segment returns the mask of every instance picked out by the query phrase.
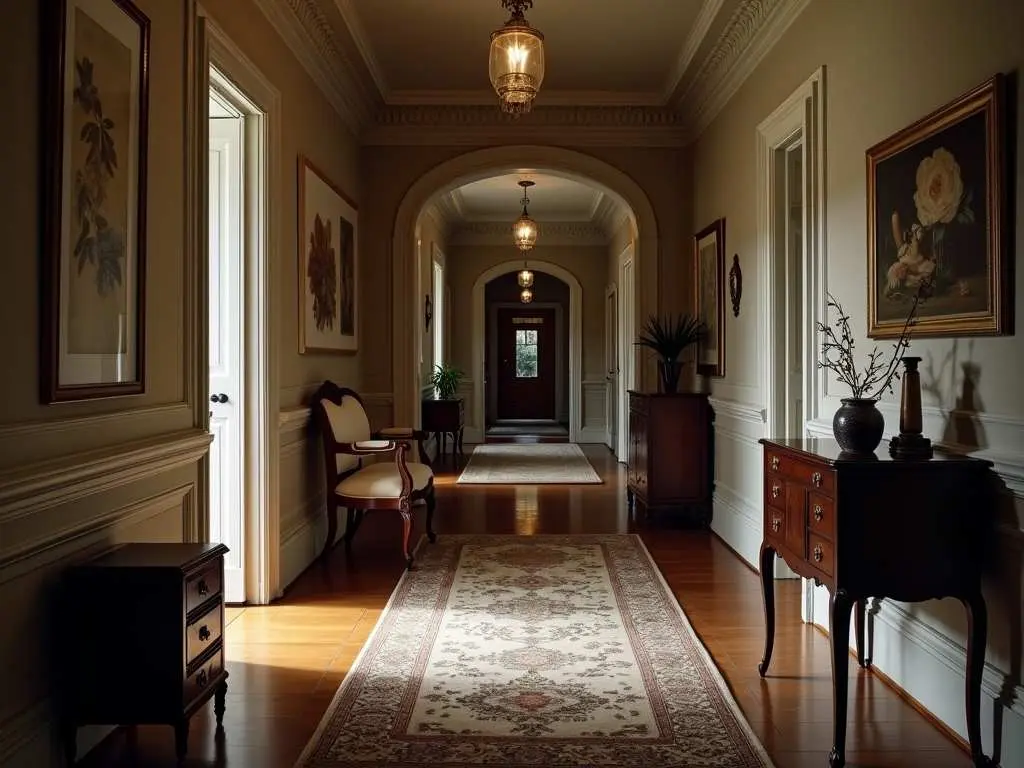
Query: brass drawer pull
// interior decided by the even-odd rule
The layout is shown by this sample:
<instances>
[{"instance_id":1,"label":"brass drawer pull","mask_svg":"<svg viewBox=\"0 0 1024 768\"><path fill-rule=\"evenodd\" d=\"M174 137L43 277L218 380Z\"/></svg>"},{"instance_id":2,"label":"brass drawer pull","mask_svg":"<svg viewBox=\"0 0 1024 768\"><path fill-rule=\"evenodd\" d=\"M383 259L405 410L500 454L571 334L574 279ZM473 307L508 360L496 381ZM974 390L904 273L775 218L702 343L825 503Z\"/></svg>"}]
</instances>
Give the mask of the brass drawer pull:
<instances>
[{"instance_id":1,"label":"brass drawer pull","mask_svg":"<svg viewBox=\"0 0 1024 768\"><path fill-rule=\"evenodd\" d=\"M771 466L772 471L778 471L779 467L779 460L778 456L773 455L770 460Z\"/></svg>"},{"instance_id":2,"label":"brass drawer pull","mask_svg":"<svg viewBox=\"0 0 1024 768\"><path fill-rule=\"evenodd\" d=\"M781 492L781 487L778 483L774 483L772 487L772 498L776 499L780 496Z\"/></svg>"},{"instance_id":3,"label":"brass drawer pull","mask_svg":"<svg viewBox=\"0 0 1024 768\"><path fill-rule=\"evenodd\" d=\"M773 518L771 525L773 532L779 532L781 525L781 521L777 518Z\"/></svg>"},{"instance_id":4,"label":"brass drawer pull","mask_svg":"<svg viewBox=\"0 0 1024 768\"><path fill-rule=\"evenodd\" d=\"M205 642L211 637L211 633L209 629L206 625L202 625L198 631L198 636L199 640Z\"/></svg>"},{"instance_id":5,"label":"brass drawer pull","mask_svg":"<svg viewBox=\"0 0 1024 768\"><path fill-rule=\"evenodd\" d=\"M815 545L813 551L813 557L816 562L821 562L823 558L823 551L820 545Z\"/></svg>"},{"instance_id":6,"label":"brass drawer pull","mask_svg":"<svg viewBox=\"0 0 1024 768\"><path fill-rule=\"evenodd\" d=\"M812 482L815 487L821 487L822 477L821 473L816 471L812 475Z\"/></svg>"},{"instance_id":7,"label":"brass drawer pull","mask_svg":"<svg viewBox=\"0 0 1024 768\"><path fill-rule=\"evenodd\" d=\"M817 504L814 505L813 514L814 520L820 522L823 518L823 512L821 506Z\"/></svg>"}]
</instances>

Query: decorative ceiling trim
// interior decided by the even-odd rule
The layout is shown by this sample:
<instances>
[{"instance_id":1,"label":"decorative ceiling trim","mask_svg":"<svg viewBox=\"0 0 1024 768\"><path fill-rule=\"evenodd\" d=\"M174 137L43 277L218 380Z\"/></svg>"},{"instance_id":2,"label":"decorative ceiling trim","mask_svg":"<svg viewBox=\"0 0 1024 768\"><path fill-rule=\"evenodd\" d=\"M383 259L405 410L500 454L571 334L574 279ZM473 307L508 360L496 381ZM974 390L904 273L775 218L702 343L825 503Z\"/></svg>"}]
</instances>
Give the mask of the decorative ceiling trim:
<instances>
[{"instance_id":1,"label":"decorative ceiling trim","mask_svg":"<svg viewBox=\"0 0 1024 768\"><path fill-rule=\"evenodd\" d=\"M553 90L542 90L534 102L535 107L573 106L626 107L662 107L667 103L661 92L647 91ZM454 90L393 90L386 93L385 103L390 106L494 106L497 102L495 91L488 89Z\"/></svg>"},{"instance_id":2,"label":"decorative ceiling trim","mask_svg":"<svg viewBox=\"0 0 1024 768\"><path fill-rule=\"evenodd\" d=\"M781 38L792 23L806 7L810 0L744 0L732 15L714 47L702 63L695 77L687 86L679 100L678 111L688 117L687 142L697 138L735 94L764 57Z\"/></svg>"},{"instance_id":3,"label":"decorative ceiling trim","mask_svg":"<svg viewBox=\"0 0 1024 768\"><path fill-rule=\"evenodd\" d=\"M700 47L703 43L713 23L718 16L725 0L704 0L703 4L665 84L659 103L663 105L668 103L679 86L684 76L689 69Z\"/></svg>"},{"instance_id":4,"label":"decorative ceiling trim","mask_svg":"<svg viewBox=\"0 0 1024 768\"><path fill-rule=\"evenodd\" d=\"M342 19L349 31L361 57L372 77L379 96L383 102L388 103L390 91L383 71L374 53L371 41L358 17L358 13L350 0L334 0Z\"/></svg>"},{"instance_id":5,"label":"decorative ceiling trim","mask_svg":"<svg viewBox=\"0 0 1024 768\"><path fill-rule=\"evenodd\" d=\"M255 0L256 5L276 29L289 48L352 132L357 136L371 122L380 100L352 60L339 44L327 18L315 0Z\"/></svg>"},{"instance_id":6,"label":"decorative ceiling trim","mask_svg":"<svg viewBox=\"0 0 1024 768\"><path fill-rule=\"evenodd\" d=\"M538 222L538 248L552 246L608 245L609 236L604 229L596 224L588 222ZM511 245L511 227L508 222L492 221L474 221L453 224L450 234L449 245Z\"/></svg>"},{"instance_id":7,"label":"decorative ceiling trim","mask_svg":"<svg viewBox=\"0 0 1024 768\"><path fill-rule=\"evenodd\" d=\"M653 107L536 107L529 113L518 116L506 115L492 106L384 106L378 114L376 123L363 137L365 144L456 145L478 145L490 143L533 142L598 146L630 144L640 146L681 146L686 133L683 117L672 109Z\"/></svg>"},{"instance_id":8,"label":"decorative ceiling trim","mask_svg":"<svg viewBox=\"0 0 1024 768\"><path fill-rule=\"evenodd\" d=\"M593 189L593 198L588 212L587 219L593 221L597 216L598 212L607 196L605 194L601 189Z\"/></svg>"},{"instance_id":9,"label":"decorative ceiling trim","mask_svg":"<svg viewBox=\"0 0 1024 768\"><path fill-rule=\"evenodd\" d=\"M422 215L427 217L436 225L439 230L443 240L447 240L450 236L452 232L452 222L443 207L443 197L429 203L423 208Z\"/></svg>"}]
</instances>

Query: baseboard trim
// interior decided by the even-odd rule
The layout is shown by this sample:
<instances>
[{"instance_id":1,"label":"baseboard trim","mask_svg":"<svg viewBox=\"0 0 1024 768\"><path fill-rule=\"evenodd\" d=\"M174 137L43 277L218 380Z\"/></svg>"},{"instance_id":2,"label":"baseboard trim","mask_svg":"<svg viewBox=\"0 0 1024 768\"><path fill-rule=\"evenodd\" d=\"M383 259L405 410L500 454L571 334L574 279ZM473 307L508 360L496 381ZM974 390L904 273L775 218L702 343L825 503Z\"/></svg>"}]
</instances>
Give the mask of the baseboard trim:
<instances>
[{"instance_id":1,"label":"baseboard trim","mask_svg":"<svg viewBox=\"0 0 1024 768\"><path fill-rule=\"evenodd\" d=\"M751 517L744 509L749 506L741 498L717 483L713 502L714 508L711 529L727 546L749 565L757 563L763 534L759 520Z\"/></svg>"}]
</instances>

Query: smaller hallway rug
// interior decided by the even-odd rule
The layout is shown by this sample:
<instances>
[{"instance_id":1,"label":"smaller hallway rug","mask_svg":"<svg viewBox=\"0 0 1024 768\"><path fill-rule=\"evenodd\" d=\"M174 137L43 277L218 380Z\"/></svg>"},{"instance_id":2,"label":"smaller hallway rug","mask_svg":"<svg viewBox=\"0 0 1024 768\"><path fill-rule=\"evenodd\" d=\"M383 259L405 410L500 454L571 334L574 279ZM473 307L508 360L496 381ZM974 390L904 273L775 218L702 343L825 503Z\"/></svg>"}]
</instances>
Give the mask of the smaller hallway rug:
<instances>
[{"instance_id":1,"label":"smaller hallway rug","mask_svg":"<svg viewBox=\"0 0 1024 768\"><path fill-rule=\"evenodd\" d=\"M577 444L569 443L553 443L517 444L484 444L476 446L467 465L456 481L460 484L601 484L602 480Z\"/></svg>"},{"instance_id":2,"label":"smaller hallway rug","mask_svg":"<svg viewBox=\"0 0 1024 768\"><path fill-rule=\"evenodd\" d=\"M417 569L403 575L372 633L334 697L295 768L443 767L642 768L772 768L771 762L640 539L632 534L604 535L450 535L418 548Z\"/></svg>"}]
</instances>

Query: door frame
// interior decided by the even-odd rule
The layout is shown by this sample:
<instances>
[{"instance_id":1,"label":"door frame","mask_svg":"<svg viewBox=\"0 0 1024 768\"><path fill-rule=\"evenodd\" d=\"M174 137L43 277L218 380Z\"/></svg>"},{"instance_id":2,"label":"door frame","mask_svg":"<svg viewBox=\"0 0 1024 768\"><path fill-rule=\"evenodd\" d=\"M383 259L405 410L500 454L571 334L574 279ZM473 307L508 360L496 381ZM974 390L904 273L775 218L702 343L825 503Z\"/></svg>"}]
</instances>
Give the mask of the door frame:
<instances>
[{"instance_id":1,"label":"door frame","mask_svg":"<svg viewBox=\"0 0 1024 768\"><path fill-rule=\"evenodd\" d=\"M636 389L636 349L634 345L626 344L624 340L635 338L636 328L636 268L634 242L630 241L616 257L616 272L619 285L617 311L618 316L617 371L616 402L618 431L616 457L620 463L628 462L630 432L628 415L629 411L628 398L629 389ZM627 265L630 269L633 291L627 289L625 275ZM633 357L628 357L632 349Z\"/></svg>"},{"instance_id":2,"label":"door frame","mask_svg":"<svg viewBox=\"0 0 1024 768\"><path fill-rule=\"evenodd\" d=\"M241 300L244 315L245 337L241 375L244 409L242 428L243 458L242 484L245 536L246 603L267 604L280 595L279 450L279 392L277 366L278 330L273 318L279 317L275 274L278 257L279 207L270 204L274 191L280 189L281 94L198 3L189 53L188 104L188 188L189 246L193 251L191 274L185 275L190 295L191 334L194 342L191 384L196 396L194 418L205 431L209 429L208 390L208 175L207 102L212 66L259 111L245 117L245 179L256 178L256 184L244 183L244 210L246 250L242 257L243 285ZM199 541L209 541L209 456L206 452L199 463L197 526L194 536Z\"/></svg>"},{"instance_id":3,"label":"door frame","mask_svg":"<svg viewBox=\"0 0 1024 768\"><path fill-rule=\"evenodd\" d=\"M472 424L466 426L465 433L469 442L482 443L486 425L485 406L485 378L487 372L485 354L486 324L485 287L488 282L506 273L519 271L522 267L522 258L503 262L490 267L477 277L472 288L472 365L471 378L473 387ZM530 259L529 264L534 271L544 272L565 282L569 287L569 377L569 442L578 442L581 425L582 365L582 287L575 275L559 265L540 260Z\"/></svg>"},{"instance_id":4,"label":"door frame","mask_svg":"<svg viewBox=\"0 0 1024 768\"><path fill-rule=\"evenodd\" d=\"M805 418L814 420L821 410L826 381L824 371L816 365L819 337L816 325L824 319L827 278L825 99L825 66L818 69L784 102L757 127L757 241L762 309L762 341L760 345L761 382L765 396L766 416L763 436L770 437L785 433L785 403L786 349L776 349L776 332L786 327L787 315L785 303L777 300L784 292L786 250L774 216L778 204L780 187L777 176L777 152L802 141L804 147L803 188L804 229L803 234L803 392ZM812 622L814 611L814 583L804 579L802 583L802 620Z\"/></svg>"},{"instance_id":5,"label":"door frame","mask_svg":"<svg viewBox=\"0 0 1024 768\"><path fill-rule=\"evenodd\" d=\"M620 427L618 400L618 348L620 343L619 334L619 316L617 283L610 283L605 290L605 377L606 381L605 394L606 405L605 414L605 441L607 446L614 454L617 450L617 432Z\"/></svg>"},{"instance_id":6,"label":"door frame","mask_svg":"<svg viewBox=\"0 0 1024 768\"><path fill-rule=\"evenodd\" d=\"M496 400L498 390L497 369L498 318L499 310L520 308L554 310L555 328L555 421L561 421L567 376L567 351L562 332L565 319L562 304L555 302L532 302L528 305L512 302L495 302L488 307L486 332L489 338L490 359L484 360L488 375L493 373L495 377L493 384L488 377L485 392L484 411L485 417L484 426L486 427L488 412L487 404ZM493 414L497 420L496 410Z\"/></svg>"}]
</instances>

